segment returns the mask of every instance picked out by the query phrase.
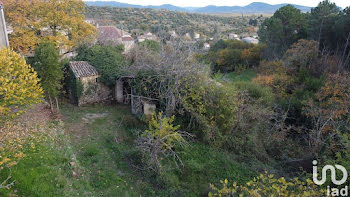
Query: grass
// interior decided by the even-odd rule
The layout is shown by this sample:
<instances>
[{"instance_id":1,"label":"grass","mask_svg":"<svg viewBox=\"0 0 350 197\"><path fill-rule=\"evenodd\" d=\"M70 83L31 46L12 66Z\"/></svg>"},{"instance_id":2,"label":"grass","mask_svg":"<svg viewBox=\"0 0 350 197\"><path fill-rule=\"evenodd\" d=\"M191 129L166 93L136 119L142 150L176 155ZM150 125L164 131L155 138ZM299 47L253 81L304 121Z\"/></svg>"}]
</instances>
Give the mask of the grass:
<instances>
[{"instance_id":1,"label":"grass","mask_svg":"<svg viewBox=\"0 0 350 197\"><path fill-rule=\"evenodd\" d=\"M247 82L252 81L253 78L256 77L257 74L255 70L251 69L248 69L241 72L242 73L233 72L226 74L223 77L224 80L229 81L234 83L236 82L240 82L242 81Z\"/></svg>"},{"instance_id":2,"label":"grass","mask_svg":"<svg viewBox=\"0 0 350 197\"><path fill-rule=\"evenodd\" d=\"M197 196L207 194L209 187L209 183L215 183L226 178L237 181L239 183L244 183L255 175L251 170L237 163L229 153L214 149L199 143L193 143L181 153L185 167L180 170L173 169L159 176L155 176L153 172L138 170L132 165L137 165L140 160L134 145L137 129L144 129L144 123L140 122L131 115L128 106L93 106L74 109L68 106L64 106L62 111L66 118L68 126L83 117L88 113L108 113L106 117L97 119L84 125L83 129L90 129L90 133L80 138L75 147L79 153L77 157L82 166L88 169L87 177L89 177L91 185L96 192L108 196L112 196L117 193L132 196L138 196L141 194L147 196L152 196L156 195L163 196Z\"/></svg>"},{"instance_id":3,"label":"grass","mask_svg":"<svg viewBox=\"0 0 350 197\"><path fill-rule=\"evenodd\" d=\"M17 182L12 190L0 190L0 196L10 196L14 194L21 196L139 196L205 196L209 192L209 183L217 183L225 178L240 183L244 183L256 175L253 171L235 161L234 157L227 152L215 149L203 144L192 142L190 146L182 150L181 155L185 167L178 169L173 169L157 176L152 172L138 169L142 166L142 160L134 144L137 131L145 129L145 124L131 115L128 106L105 106L97 105L79 108L65 103L61 108L63 117L62 132L53 139L54 142L38 144L35 148L29 148L25 149L26 156L18 165L13 168L13 179ZM53 122L53 132L57 132L57 123ZM95 118L86 118L92 114L96 114ZM169 167L175 167L168 164L163 164Z\"/></svg>"}]
</instances>

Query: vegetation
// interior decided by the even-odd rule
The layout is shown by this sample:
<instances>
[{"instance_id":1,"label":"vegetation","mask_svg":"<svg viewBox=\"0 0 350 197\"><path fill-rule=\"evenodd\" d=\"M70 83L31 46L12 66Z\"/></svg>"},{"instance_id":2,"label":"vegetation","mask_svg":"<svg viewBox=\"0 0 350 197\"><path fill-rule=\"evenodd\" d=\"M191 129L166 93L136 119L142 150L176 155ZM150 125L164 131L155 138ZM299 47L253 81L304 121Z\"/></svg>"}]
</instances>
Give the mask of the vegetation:
<instances>
[{"instance_id":1,"label":"vegetation","mask_svg":"<svg viewBox=\"0 0 350 197\"><path fill-rule=\"evenodd\" d=\"M237 194L241 196L281 196L285 197L294 196L301 196L305 197L318 196L324 196L324 191L320 190L309 178L305 182L298 180L298 178L288 181L283 177L278 179L273 177L275 176L265 173L254 179L248 182L243 186L238 186L237 183L233 183L232 187L228 185L228 180L221 181L223 188L219 189L213 185L210 186L214 191L214 193L209 192L209 197L220 196L231 196Z\"/></svg>"},{"instance_id":2,"label":"vegetation","mask_svg":"<svg viewBox=\"0 0 350 197\"><path fill-rule=\"evenodd\" d=\"M38 74L41 80L41 84L48 98L51 108L52 113L54 108L52 99L55 99L56 103L56 109L59 110L58 97L62 88L63 74L63 65L59 59L59 53L54 44L48 42L44 42L39 45L35 50L35 54L32 65Z\"/></svg>"},{"instance_id":3,"label":"vegetation","mask_svg":"<svg viewBox=\"0 0 350 197\"><path fill-rule=\"evenodd\" d=\"M328 164L340 164L349 169L350 91L350 35L348 27L349 7L341 11L336 5L325 0L309 13L304 13L290 5L281 8L269 19L237 17L231 18L147 9L132 9L101 7L88 7L88 15L100 21L101 25L115 23L118 27L132 31L136 36L151 31L162 37L162 42L146 41L137 45L124 55L122 46L105 46L84 43L93 35L89 25L83 23L83 3L79 1L41 1L23 2L10 0L8 6L13 9L7 13L14 26L14 34L9 38L15 49L25 55L29 51L35 51L32 65L37 69L41 82L37 77L36 72L16 53L6 49L0 51L0 111L1 121L0 129L0 196L187 196L325 196L325 186L317 186L309 180L313 160L317 160L319 165ZM57 94L61 88L62 70L57 49L66 50L65 46L78 47L76 60L89 61L102 76L98 79L113 90L117 78L123 76L125 102L135 103L130 97L139 98L141 114L144 102L151 101L156 105L155 115L133 116L127 105L94 105L79 107L68 104L63 94ZM250 44L235 40L225 40L225 34L237 31L236 24L249 28L260 24L259 36L263 44ZM168 31L176 28L180 35L197 32L213 37L211 50L203 51L196 42L184 39L169 39ZM19 114L32 104L39 103L43 93L39 82L48 95L62 99L61 112L53 118L45 104L33 105L31 109L16 119ZM66 80L76 100L82 94L81 85L74 79ZM17 36L22 36L28 40L20 41ZM45 13L42 20L34 20ZM42 41L53 40L53 45ZM49 29L48 34L42 34L45 29ZM252 27L250 34L257 30ZM334 186L328 179L327 184ZM53 9L52 14L46 8Z\"/></svg>"},{"instance_id":4,"label":"vegetation","mask_svg":"<svg viewBox=\"0 0 350 197\"><path fill-rule=\"evenodd\" d=\"M39 103L41 100L43 92L39 83L36 72L30 67L20 55L10 50L6 49L0 49L0 67L1 71L0 78L0 114L1 116L0 121L9 117L13 117L18 115L23 112L23 108L31 105L32 104Z\"/></svg>"},{"instance_id":5,"label":"vegetation","mask_svg":"<svg viewBox=\"0 0 350 197\"><path fill-rule=\"evenodd\" d=\"M128 62L123 58L122 54L123 50L124 50L122 46L101 46L97 45L91 47L83 46L78 49L78 55L75 60L83 61L87 61L96 68L101 77L100 79L102 83L106 84L108 86L114 85L117 78L119 76L122 74L122 69L128 66Z\"/></svg>"},{"instance_id":6,"label":"vegetation","mask_svg":"<svg viewBox=\"0 0 350 197\"><path fill-rule=\"evenodd\" d=\"M86 17L94 19L101 25L114 25L131 33L134 35L140 35L151 32L161 38L168 40L170 39L171 35L170 31L175 30L178 36L183 36L188 32L192 38L195 32L200 33L202 38L207 39L211 37L218 39L227 39L229 33L246 34L247 36L256 34L255 23L249 23L250 19L255 20L259 24L264 20L264 16L219 16L170 11L164 10L129 8L103 7L87 6Z\"/></svg>"},{"instance_id":7,"label":"vegetation","mask_svg":"<svg viewBox=\"0 0 350 197\"><path fill-rule=\"evenodd\" d=\"M210 50L204 57L204 60L210 63L213 67L214 72L220 71L225 73L235 71L239 72L239 69L257 66L262 59L265 48L265 45L261 45L249 44L241 41L235 40L219 40Z\"/></svg>"},{"instance_id":8,"label":"vegetation","mask_svg":"<svg viewBox=\"0 0 350 197\"><path fill-rule=\"evenodd\" d=\"M47 1L43 0L28 1L24 0L6 0L4 3L6 18L7 22L10 23L14 33L10 34L10 45L14 50L23 54L27 54L29 52L33 52L34 48L42 41L50 41L69 52L73 48L84 43L93 41L95 32L95 28L91 25L84 22L85 3L80 0L76 1L66 0L62 1L52 0Z\"/></svg>"}]
</instances>

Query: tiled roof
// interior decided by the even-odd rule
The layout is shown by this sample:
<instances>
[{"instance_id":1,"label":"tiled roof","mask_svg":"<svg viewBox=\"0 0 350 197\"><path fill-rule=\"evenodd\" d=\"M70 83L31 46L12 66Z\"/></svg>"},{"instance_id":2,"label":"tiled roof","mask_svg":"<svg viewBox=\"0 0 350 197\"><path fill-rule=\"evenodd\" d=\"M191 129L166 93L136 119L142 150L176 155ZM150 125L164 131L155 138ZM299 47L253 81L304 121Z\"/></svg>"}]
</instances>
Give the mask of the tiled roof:
<instances>
[{"instance_id":1,"label":"tiled roof","mask_svg":"<svg viewBox=\"0 0 350 197\"><path fill-rule=\"evenodd\" d=\"M120 29L119 31L116 27L112 26L100 26L98 27L99 35L100 37L107 40L114 40L120 38L121 38L121 36Z\"/></svg>"},{"instance_id":2,"label":"tiled roof","mask_svg":"<svg viewBox=\"0 0 350 197\"><path fill-rule=\"evenodd\" d=\"M130 36L123 36L122 39L122 41L133 41L134 39Z\"/></svg>"},{"instance_id":3,"label":"tiled roof","mask_svg":"<svg viewBox=\"0 0 350 197\"><path fill-rule=\"evenodd\" d=\"M77 78L83 77L94 76L98 75L98 73L96 69L86 61L71 61L70 63L70 67L74 74Z\"/></svg>"}]
</instances>

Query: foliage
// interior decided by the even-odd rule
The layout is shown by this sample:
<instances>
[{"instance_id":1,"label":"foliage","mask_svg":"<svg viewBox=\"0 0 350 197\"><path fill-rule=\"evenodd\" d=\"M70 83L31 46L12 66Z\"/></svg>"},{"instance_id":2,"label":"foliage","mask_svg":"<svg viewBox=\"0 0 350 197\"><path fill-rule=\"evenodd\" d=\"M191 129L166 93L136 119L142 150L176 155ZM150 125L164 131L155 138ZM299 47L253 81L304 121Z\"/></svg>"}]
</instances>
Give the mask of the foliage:
<instances>
[{"instance_id":1,"label":"foliage","mask_svg":"<svg viewBox=\"0 0 350 197\"><path fill-rule=\"evenodd\" d=\"M94 45L96 46L89 47L83 46L78 49L78 55L75 60L82 61L88 61L91 65L95 67L101 76L100 81L108 86L114 85L117 77L122 75L122 71L128 67L128 63L123 57L121 53L123 52L123 46L104 46Z\"/></svg>"},{"instance_id":2,"label":"foliage","mask_svg":"<svg viewBox=\"0 0 350 197\"><path fill-rule=\"evenodd\" d=\"M175 149L177 145L183 146L186 142L184 138L185 133L178 131L180 126L173 126L172 124L175 118L174 116L170 117L164 117L162 112L156 115L153 115L151 120L149 122L149 128L143 132L137 140L137 144L138 148L141 152L147 164L146 163L147 168L153 170L158 174L162 173L165 169L163 167L163 160L173 160L178 167L178 161L182 166L183 164L181 159L178 155Z\"/></svg>"},{"instance_id":3,"label":"foliage","mask_svg":"<svg viewBox=\"0 0 350 197\"><path fill-rule=\"evenodd\" d=\"M67 83L68 87L69 90L74 102L77 104L78 104L80 97L83 96L84 87L83 86L82 82L78 79L75 76L73 72L69 67L69 65L66 65L66 69L67 69L69 74L68 75L66 78Z\"/></svg>"},{"instance_id":4,"label":"foliage","mask_svg":"<svg viewBox=\"0 0 350 197\"><path fill-rule=\"evenodd\" d=\"M274 175L266 173L262 174L258 177L248 182L244 185L239 186L235 181L232 186L228 186L228 180L221 181L222 187L220 189L211 184L211 189L214 191L209 193L209 197L220 196L230 196L234 195L245 196L252 196L256 197L265 196L284 196L282 197L297 196L302 197L321 196L325 195L325 191L321 190L318 186L314 184L312 180L308 179L304 181L300 180L297 178L288 181L283 177L279 178L275 178Z\"/></svg>"},{"instance_id":5,"label":"foliage","mask_svg":"<svg viewBox=\"0 0 350 197\"><path fill-rule=\"evenodd\" d=\"M334 42L337 37L335 37L334 26L338 17L339 11L340 11L336 4L331 2L328 0L324 0L318 4L318 6L312 9L311 10L310 16L308 20L308 36L312 39L316 40L319 42L321 49L325 46L331 46L335 49L337 42ZM344 28L343 30L340 31L344 31Z\"/></svg>"},{"instance_id":6,"label":"foliage","mask_svg":"<svg viewBox=\"0 0 350 197\"><path fill-rule=\"evenodd\" d=\"M146 40L140 43L139 44L139 45L147 50L152 50L150 51L158 52L161 48L160 43L156 41L150 40Z\"/></svg>"},{"instance_id":7,"label":"foliage","mask_svg":"<svg viewBox=\"0 0 350 197\"><path fill-rule=\"evenodd\" d=\"M239 66L243 65L251 67L258 65L263 55L265 49L265 45L261 45L249 44L241 41L235 40L228 40L224 41L220 39L210 50L203 58L214 66L213 68L214 72L220 71L221 72L229 72L236 71Z\"/></svg>"},{"instance_id":8,"label":"foliage","mask_svg":"<svg viewBox=\"0 0 350 197\"><path fill-rule=\"evenodd\" d=\"M324 155L331 155L336 152L341 151L344 147L344 143L338 138L344 134L346 134L349 127L350 108L349 107L350 100L349 93L350 78L346 75L339 75L330 75L325 84L316 94L316 98L313 100L309 100L303 112L312 120L312 126L309 132L309 140L312 147L316 153Z\"/></svg>"},{"instance_id":9,"label":"foliage","mask_svg":"<svg viewBox=\"0 0 350 197\"><path fill-rule=\"evenodd\" d=\"M261 42L266 43L268 48L269 54L267 55L274 57L281 57L284 53L293 43L302 38L306 38L306 14L303 13L298 9L291 5L287 5L277 10L272 17L267 19L262 23L258 32L259 37Z\"/></svg>"},{"instance_id":10,"label":"foliage","mask_svg":"<svg viewBox=\"0 0 350 197\"><path fill-rule=\"evenodd\" d=\"M132 33L133 36L138 36L150 32L157 36L163 40L167 40L171 39L171 31L175 30L178 37L181 37L187 33L189 33L192 37L195 32L201 34L201 39L207 39L211 37L214 37L218 39L224 39L228 37L227 35L233 31L238 34L245 33L252 34L249 30L255 24L249 24L249 19L256 19L259 25L265 17L261 16L226 16L190 13L191 12L181 12L169 11L164 9L160 10L156 9L124 8L118 7L109 7L87 6L86 16L95 20L101 25L110 25L112 24L119 28Z\"/></svg>"},{"instance_id":11,"label":"foliage","mask_svg":"<svg viewBox=\"0 0 350 197\"><path fill-rule=\"evenodd\" d=\"M5 9L6 19L11 25L13 32L9 37L10 45L17 51L23 54L26 54L33 51L37 44L43 41L52 41L57 45L69 51L72 48L76 47L81 44L92 41L95 33L95 28L91 25L84 22L85 3L80 0L65 0L61 1L55 0L35 0L31 1L23 0L5 0Z\"/></svg>"},{"instance_id":12,"label":"foliage","mask_svg":"<svg viewBox=\"0 0 350 197\"><path fill-rule=\"evenodd\" d=\"M39 103L42 97L43 91L40 87L36 72L28 65L26 64L25 60L16 53L10 50L6 49L1 49L0 53L0 111L1 119L15 116L23 112L23 108L35 103Z\"/></svg>"},{"instance_id":13,"label":"foliage","mask_svg":"<svg viewBox=\"0 0 350 197\"><path fill-rule=\"evenodd\" d=\"M316 70L315 73L317 72L322 74L322 70L321 72L320 69L315 66L316 62L318 59L318 42L312 40L310 41L302 39L292 45L286 52L283 59L284 63L290 73L291 72L298 73L300 70L305 69L309 71Z\"/></svg>"},{"instance_id":14,"label":"foliage","mask_svg":"<svg viewBox=\"0 0 350 197\"><path fill-rule=\"evenodd\" d=\"M41 84L43 88L47 95L48 95L51 107L53 107L51 98L57 98L59 95L62 87L63 73L63 64L60 62L58 49L52 43L48 42L42 42L35 50L35 55L33 59L33 66L39 76L41 80Z\"/></svg>"}]
</instances>

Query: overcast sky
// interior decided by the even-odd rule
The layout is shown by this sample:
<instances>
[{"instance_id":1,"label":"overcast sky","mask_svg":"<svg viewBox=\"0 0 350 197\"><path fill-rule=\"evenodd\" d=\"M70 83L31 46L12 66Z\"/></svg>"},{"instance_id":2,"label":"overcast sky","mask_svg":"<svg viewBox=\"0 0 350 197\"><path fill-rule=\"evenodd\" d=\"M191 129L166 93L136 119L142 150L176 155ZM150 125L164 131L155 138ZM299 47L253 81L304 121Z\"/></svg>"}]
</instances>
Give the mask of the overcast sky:
<instances>
[{"instance_id":1,"label":"overcast sky","mask_svg":"<svg viewBox=\"0 0 350 197\"><path fill-rule=\"evenodd\" d=\"M125 3L141 5L155 5L170 4L178 6L187 7L193 6L194 7L203 7L209 5L228 6L232 6L236 5L243 6L250 4L252 2L258 2L259 0L84 0L87 1L115 1ZM319 0L261 0L259 1L264 2L271 4L289 3L302 5L314 7L321 1ZM334 2L339 6L343 8L350 6L350 0L332 0L330 1Z\"/></svg>"}]
</instances>

